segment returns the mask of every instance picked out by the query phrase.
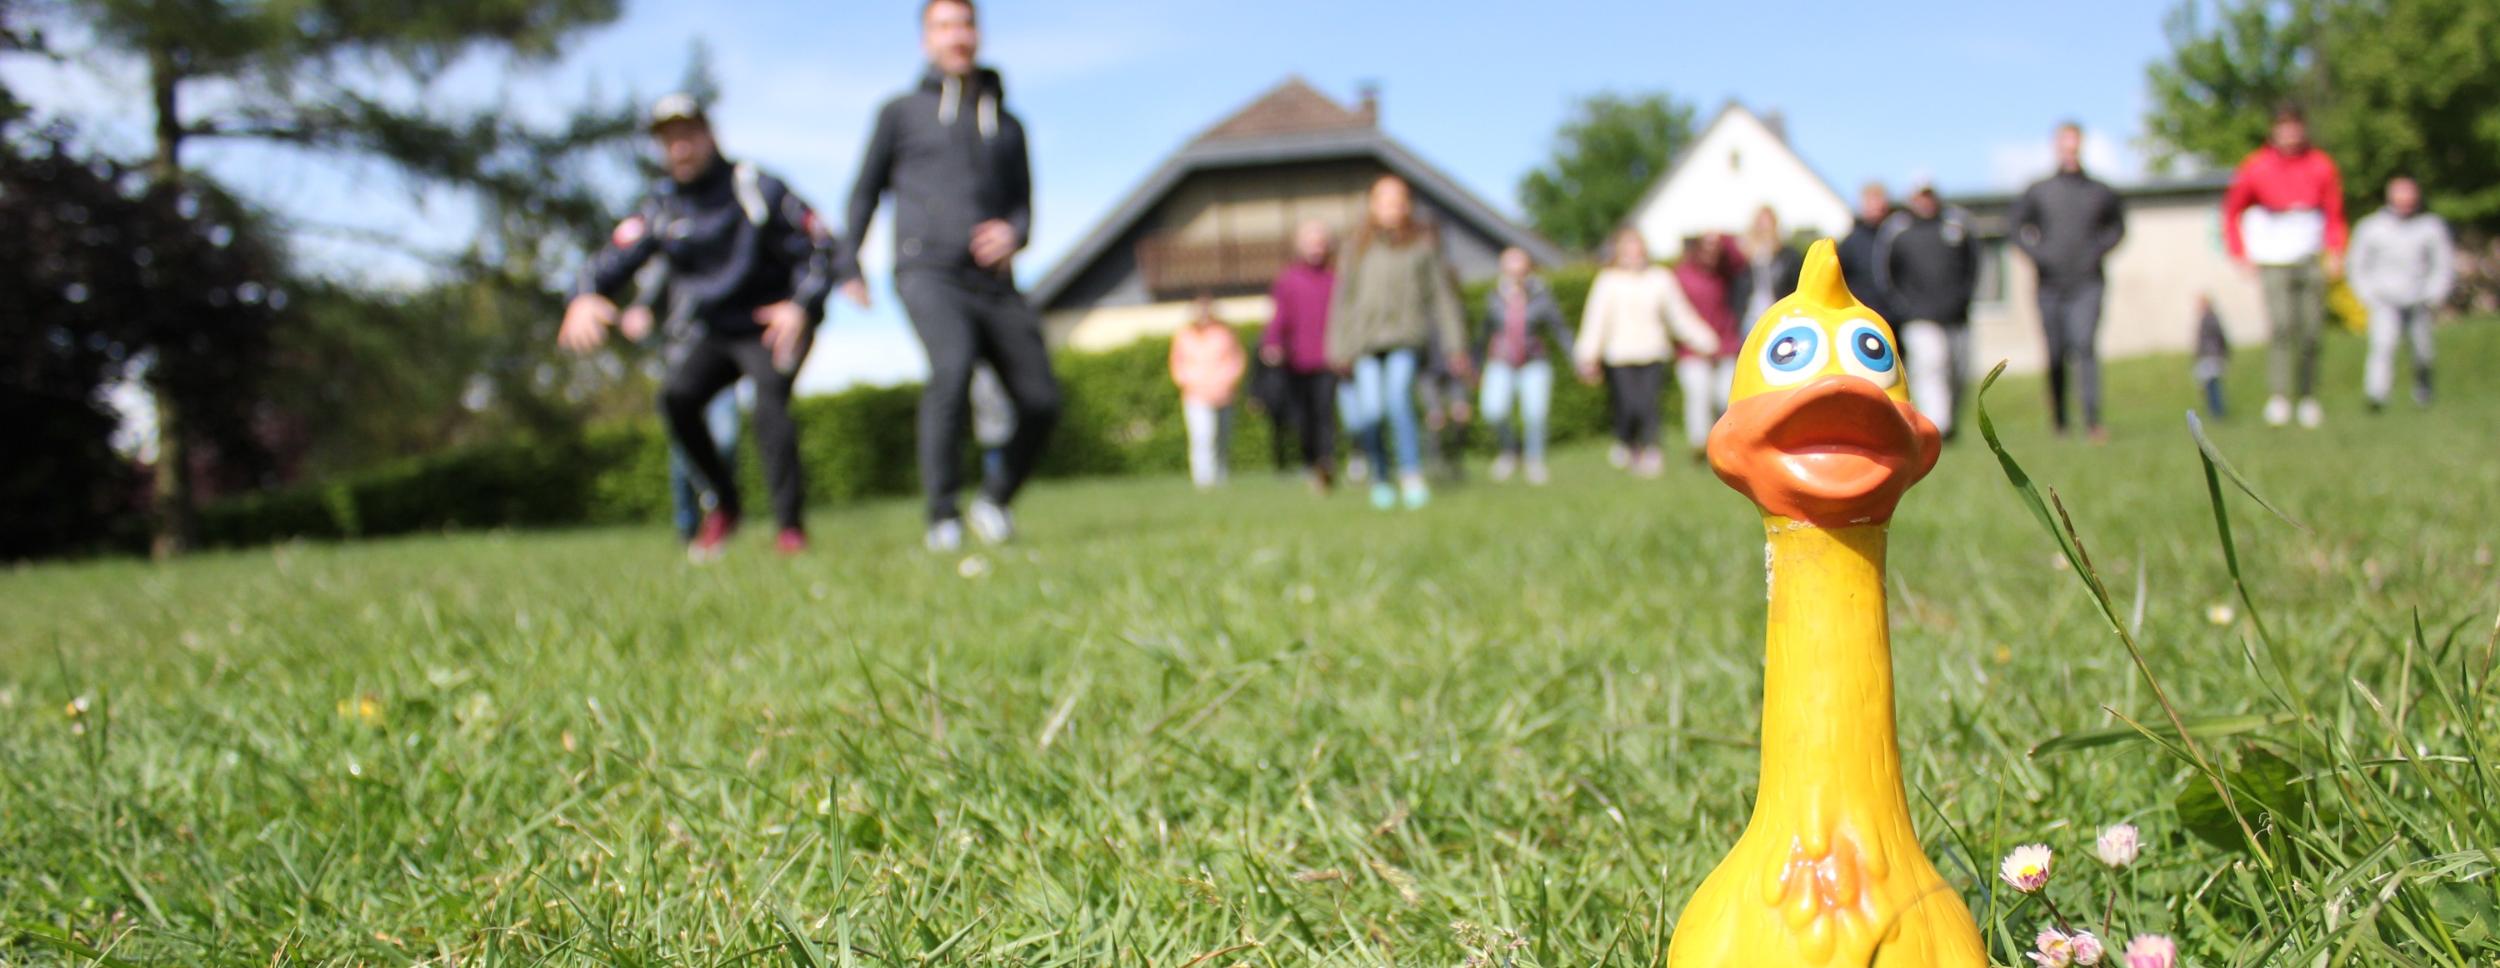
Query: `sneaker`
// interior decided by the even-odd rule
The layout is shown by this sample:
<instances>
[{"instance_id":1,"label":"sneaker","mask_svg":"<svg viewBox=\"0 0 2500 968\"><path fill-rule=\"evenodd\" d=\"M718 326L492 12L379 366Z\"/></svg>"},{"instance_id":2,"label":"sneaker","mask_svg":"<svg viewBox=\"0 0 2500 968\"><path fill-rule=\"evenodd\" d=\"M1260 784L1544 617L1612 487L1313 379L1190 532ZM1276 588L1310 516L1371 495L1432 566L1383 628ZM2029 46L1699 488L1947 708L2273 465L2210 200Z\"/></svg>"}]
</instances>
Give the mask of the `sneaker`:
<instances>
[{"instance_id":1,"label":"sneaker","mask_svg":"<svg viewBox=\"0 0 2500 968\"><path fill-rule=\"evenodd\" d=\"M1646 450L1633 458L1629 469L1634 476L1644 479L1656 479L1663 475L1665 467L1662 453L1656 450Z\"/></svg>"},{"instance_id":2,"label":"sneaker","mask_svg":"<svg viewBox=\"0 0 2500 968\"><path fill-rule=\"evenodd\" d=\"M2427 408L2433 403L2433 389L2430 373L2426 370L2418 374L2412 394L2414 403L2420 408Z\"/></svg>"},{"instance_id":3,"label":"sneaker","mask_svg":"<svg viewBox=\"0 0 2500 968\"><path fill-rule=\"evenodd\" d=\"M928 551L939 554L950 554L960 551L964 542L964 527L960 520L951 518L930 524L923 543Z\"/></svg>"},{"instance_id":4,"label":"sneaker","mask_svg":"<svg viewBox=\"0 0 2500 968\"><path fill-rule=\"evenodd\" d=\"M1009 510L984 498L971 503L967 516L972 533L983 543L993 545L1003 544L1012 540L1016 533Z\"/></svg>"},{"instance_id":5,"label":"sneaker","mask_svg":"<svg viewBox=\"0 0 2500 968\"><path fill-rule=\"evenodd\" d=\"M2282 427L2288 425L2292 418L2292 403L2285 397L2278 395L2269 398L2263 409L2263 420L2269 427Z\"/></svg>"},{"instance_id":6,"label":"sneaker","mask_svg":"<svg viewBox=\"0 0 2500 968\"><path fill-rule=\"evenodd\" d=\"M1607 458L1610 465L1617 469L1629 469L1632 463L1633 455L1630 449L1624 444L1616 443L1610 447Z\"/></svg>"},{"instance_id":7,"label":"sneaker","mask_svg":"<svg viewBox=\"0 0 2500 968\"><path fill-rule=\"evenodd\" d=\"M2365 409L2368 414L2375 416L2382 414L2386 408L2386 399L2375 397L2365 399Z\"/></svg>"},{"instance_id":8,"label":"sneaker","mask_svg":"<svg viewBox=\"0 0 2500 968\"><path fill-rule=\"evenodd\" d=\"M1409 510L1420 510L1429 504L1431 498L1430 489L1422 476L1409 476L1401 483L1400 494L1404 507Z\"/></svg>"},{"instance_id":9,"label":"sneaker","mask_svg":"<svg viewBox=\"0 0 2500 968\"><path fill-rule=\"evenodd\" d=\"M1393 509L1398 502L1398 494L1395 487L1384 481L1374 483L1371 488L1370 498L1374 509L1385 511Z\"/></svg>"},{"instance_id":10,"label":"sneaker","mask_svg":"<svg viewBox=\"0 0 2500 968\"><path fill-rule=\"evenodd\" d=\"M2094 446L2107 446L2110 442L2110 436L2107 430L2102 427L2094 426L2088 432L2088 439Z\"/></svg>"},{"instance_id":11,"label":"sneaker","mask_svg":"<svg viewBox=\"0 0 2500 968\"><path fill-rule=\"evenodd\" d=\"M688 560L695 564L706 564L719 560L724 554L727 543L738 527L738 515L716 509L706 513L696 536L687 548Z\"/></svg>"},{"instance_id":12,"label":"sneaker","mask_svg":"<svg viewBox=\"0 0 2500 968\"><path fill-rule=\"evenodd\" d=\"M1526 464L1524 472L1524 480L1531 486L1541 487L1549 483L1550 477L1547 465L1541 461L1532 461Z\"/></svg>"},{"instance_id":13,"label":"sneaker","mask_svg":"<svg viewBox=\"0 0 2500 968\"><path fill-rule=\"evenodd\" d=\"M1505 453L1496 457L1490 466L1489 475L1491 480L1498 483L1510 480L1518 468L1518 460L1512 455Z\"/></svg>"},{"instance_id":14,"label":"sneaker","mask_svg":"<svg viewBox=\"0 0 2500 968\"><path fill-rule=\"evenodd\" d=\"M779 531L776 540L776 550L783 557L794 557L804 553L808 547L808 541L803 531L796 528L784 528Z\"/></svg>"},{"instance_id":15,"label":"sneaker","mask_svg":"<svg viewBox=\"0 0 2500 968\"><path fill-rule=\"evenodd\" d=\"M2299 403L2297 409L2297 421L2303 429L2317 429L2322 425L2324 417L2323 408L2315 398L2304 398Z\"/></svg>"},{"instance_id":16,"label":"sneaker","mask_svg":"<svg viewBox=\"0 0 2500 968\"><path fill-rule=\"evenodd\" d=\"M1348 461L1345 476L1346 481L1358 484L1363 483L1370 478L1370 469L1368 459L1365 455L1357 453L1351 456Z\"/></svg>"}]
</instances>

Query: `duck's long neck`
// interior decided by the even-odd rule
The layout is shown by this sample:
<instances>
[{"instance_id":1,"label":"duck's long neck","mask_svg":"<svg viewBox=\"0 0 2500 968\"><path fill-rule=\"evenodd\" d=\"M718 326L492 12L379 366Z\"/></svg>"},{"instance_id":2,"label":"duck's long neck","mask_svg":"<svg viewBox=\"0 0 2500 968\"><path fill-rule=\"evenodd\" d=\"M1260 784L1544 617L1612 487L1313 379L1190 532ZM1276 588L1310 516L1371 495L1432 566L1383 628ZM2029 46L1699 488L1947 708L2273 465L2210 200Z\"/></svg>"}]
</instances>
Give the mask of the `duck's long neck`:
<instances>
[{"instance_id":1,"label":"duck's long neck","mask_svg":"<svg viewBox=\"0 0 2500 968\"><path fill-rule=\"evenodd\" d=\"M1775 518L1767 520L1769 592L1761 783L1762 803L1797 802L1846 783L1851 794L1890 796L1905 812L1897 741L1885 590L1886 525L1878 524L1828 529L1804 526Z\"/></svg>"}]
</instances>

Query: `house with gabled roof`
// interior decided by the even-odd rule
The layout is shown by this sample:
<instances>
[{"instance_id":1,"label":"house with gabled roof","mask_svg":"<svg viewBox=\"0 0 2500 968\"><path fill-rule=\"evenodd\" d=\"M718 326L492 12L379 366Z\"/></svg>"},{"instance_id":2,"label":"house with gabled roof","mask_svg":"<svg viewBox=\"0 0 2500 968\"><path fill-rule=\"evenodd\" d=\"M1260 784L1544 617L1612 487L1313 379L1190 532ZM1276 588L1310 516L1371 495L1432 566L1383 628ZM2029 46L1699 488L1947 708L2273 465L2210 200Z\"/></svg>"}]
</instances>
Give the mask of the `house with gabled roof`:
<instances>
[{"instance_id":1,"label":"house with gabled roof","mask_svg":"<svg viewBox=\"0 0 2500 968\"><path fill-rule=\"evenodd\" d=\"M1510 219L1381 129L1377 92L1366 91L1354 106L1342 104L1297 77L1291 77L1188 140L1114 207L1030 290L1055 346L1100 350L1176 329L1188 320L1191 302L1201 291L1216 295L1219 315L1231 320L1263 320L1270 314L1267 287L1291 257L1292 233L1305 219L1322 219L1347 234L1358 224L1369 185L1382 174L1396 173L1412 184L1419 210L1437 225L1450 263L1464 281L1491 277L1504 247L1519 246L1548 266L1565 261L1566 252Z\"/></svg>"},{"instance_id":2,"label":"house with gabled roof","mask_svg":"<svg viewBox=\"0 0 2500 968\"><path fill-rule=\"evenodd\" d=\"M1790 147L1780 114L1759 114L1731 100L1672 161L1632 210L1624 223L1640 230L1653 253L1672 254L1683 239L1705 234L1743 234L1759 209L1768 205L1779 217L1784 233L1841 237L1852 224L1851 207L1841 194Z\"/></svg>"}]
</instances>

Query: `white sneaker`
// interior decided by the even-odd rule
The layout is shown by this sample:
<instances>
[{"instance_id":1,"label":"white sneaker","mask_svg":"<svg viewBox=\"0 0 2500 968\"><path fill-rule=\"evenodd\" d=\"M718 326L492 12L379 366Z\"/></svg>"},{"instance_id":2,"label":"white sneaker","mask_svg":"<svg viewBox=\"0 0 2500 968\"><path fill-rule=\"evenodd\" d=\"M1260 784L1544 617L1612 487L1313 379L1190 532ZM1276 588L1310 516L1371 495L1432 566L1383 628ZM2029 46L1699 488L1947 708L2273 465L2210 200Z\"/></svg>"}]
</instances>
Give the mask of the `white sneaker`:
<instances>
[{"instance_id":1,"label":"white sneaker","mask_svg":"<svg viewBox=\"0 0 2500 968\"><path fill-rule=\"evenodd\" d=\"M1495 482L1505 482L1511 479L1518 467L1518 461L1514 456L1505 453L1496 457L1490 466L1490 478Z\"/></svg>"},{"instance_id":2,"label":"white sneaker","mask_svg":"<svg viewBox=\"0 0 2500 968\"><path fill-rule=\"evenodd\" d=\"M929 552L939 554L951 554L961 550L964 540L964 527L960 520L948 519L931 524L926 533L924 543Z\"/></svg>"},{"instance_id":3,"label":"white sneaker","mask_svg":"<svg viewBox=\"0 0 2500 968\"><path fill-rule=\"evenodd\" d=\"M1540 487L1546 485L1550 479L1547 465L1540 461L1534 461L1525 465L1524 478L1528 485Z\"/></svg>"},{"instance_id":4,"label":"white sneaker","mask_svg":"<svg viewBox=\"0 0 2500 968\"><path fill-rule=\"evenodd\" d=\"M1617 469L1626 469L1630 467L1633 455L1630 449L1625 444L1617 443L1611 446L1608 452L1608 461L1611 466Z\"/></svg>"},{"instance_id":5,"label":"white sneaker","mask_svg":"<svg viewBox=\"0 0 2500 968\"><path fill-rule=\"evenodd\" d=\"M973 501L968 510L967 519L973 534L985 544L996 545L1008 542L1014 538L1014 527L1011 515L1007 509L984 499Z\"/></svg>"},{"instance_id":6,"label":"white sneaker","mask_svg":"<svg viewBox=\"0 0 2500 968\"><path fill-rule=\"evenodd\" d=\"M2315 398L2304 398L2299 402L2297 410L2297 421L2304 429L2317 429L2322 425L2324 417L2323 408Z\"/></svg>"},{"instance_id":7,"label":"white sneaker","mask_svg":"<svg viewBox=\"0 0 2500 968\"><path fill-rule=\"evenodd\" d=\"M2263 409L2263 420L2269 427L2283 427L2291 422L2293 408L2291 402L2285 397L2277 395L2269 398Z\"/></svg>"},{"instance_id":8,"label":"white sneaker","mask_svg":"<svg viewBox=\"0 0 2500 968\"><path fill-rule=\"evenodd\" d=\"M1347 463L1345 474L1345 478L1348 482L1358 484L1364 483L1370 479L1370 469L1367 457L1359 452L1350 456Z\"/></svg>"}]
</instances>

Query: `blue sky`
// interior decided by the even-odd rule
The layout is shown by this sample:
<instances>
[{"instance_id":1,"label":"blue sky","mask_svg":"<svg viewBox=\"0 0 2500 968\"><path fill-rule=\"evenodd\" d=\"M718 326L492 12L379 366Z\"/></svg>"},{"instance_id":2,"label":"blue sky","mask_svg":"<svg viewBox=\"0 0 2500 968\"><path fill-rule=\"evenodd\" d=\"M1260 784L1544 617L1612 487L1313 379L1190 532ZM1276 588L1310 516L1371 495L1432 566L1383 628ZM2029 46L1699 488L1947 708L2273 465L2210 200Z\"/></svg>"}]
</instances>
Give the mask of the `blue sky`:
<instances>
[{"instance_id":1,"label":"blue sky","mask_svg":"<svg viewBox=\"0 0 2500 968\"><path fill-rule=\"evenodd\" d=\"M1552 133L1580 95L1665 90L1709 113L1731 98L1785 113L1792 144L1837 187L1930 174L1949 192L2014 187L2047 167L2047 130L2060 118L2078 118L2093 132L2092 165L2116 180L2140 177L2145 65L2163 53L2166 0L2060 3L1345 2L1341 0L991 0L983 5L985 58L1007 74L1011 104L1031 130L1038 195L1035 242L1018 267L1033 280L1182 140L1292 73L1346 101L1366 81L1381 86L1386 129L1513 215L1517 180L1547 156ZM725 148L782 174L822 208L841 205L876 106L918 74L916 0L871 3L774 0L705 4L629 1L623 21L585 36L555 65L517 76L485 63L463 65L432 96L478 101L502 99L522 110L589 93L655 95L677 83L696 37L711 45L725 96L714 112ZM460 198L416 194L380 170L254 148L211 147L196 157L211 170L299 221L406 238L421 246L455 249L472 222ZM810 390L917 376L919 352L880 274L876 311L839 307L802 380ZM12 85L34 102L110 119L97 136L118 148L141 146L144 97L131 67L82 56L62 65L0 63ZM418 264L335 233L313 237L305 253L335 271L403 282L423 271ZM872 269L886 264L882 225L868 250Z\"/></svg>"}]
</instances>

